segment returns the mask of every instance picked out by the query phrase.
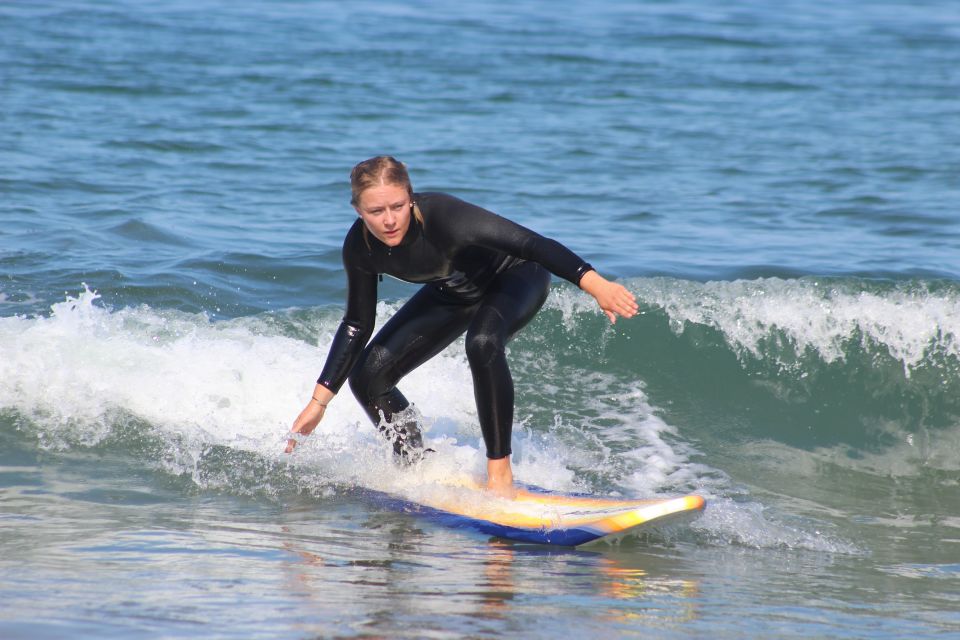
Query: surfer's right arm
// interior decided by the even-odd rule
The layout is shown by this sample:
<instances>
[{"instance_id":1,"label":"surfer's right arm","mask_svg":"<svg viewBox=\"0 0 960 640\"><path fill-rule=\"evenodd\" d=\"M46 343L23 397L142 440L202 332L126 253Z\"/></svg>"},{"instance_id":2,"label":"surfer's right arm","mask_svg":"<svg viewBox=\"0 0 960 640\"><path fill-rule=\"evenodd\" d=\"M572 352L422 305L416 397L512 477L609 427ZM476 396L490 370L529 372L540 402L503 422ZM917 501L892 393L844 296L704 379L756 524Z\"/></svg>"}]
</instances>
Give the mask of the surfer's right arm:
<instances>
[{"instance_id":1,"label":"surfer's right arm","mask_svg":"<svg viewBox=\"0 0 960 640\"><path fill-rule=\"evenodd\" d=\"M373 331L375 320L377 285L377 274L366 267L354 245L357 239L356 226L348 233L344 243L343 258L348 288L346 313L333 339L324 368L318 379L312 395L290 429L292 434L307 435L313 432L324 415L326 407L344 384ZM285 452L290 453L297 444L296 438L289 438Z\"/></svg>"},{"instance_id":2,"label":"surfer's right arm","mask_svg":"<svg viewBox=\"0 0 960 640\"><path fill-rule=\"evenodd\" d=\"M313 432L324 415L326 407L336 394L323 385L317 384L310 400L297 417L290 431L292 435L296 434L304 436ZM287 443L285 453L291 453L297 444L297 440L293 437L289 437Z\"/></svg>"}]
</instances>

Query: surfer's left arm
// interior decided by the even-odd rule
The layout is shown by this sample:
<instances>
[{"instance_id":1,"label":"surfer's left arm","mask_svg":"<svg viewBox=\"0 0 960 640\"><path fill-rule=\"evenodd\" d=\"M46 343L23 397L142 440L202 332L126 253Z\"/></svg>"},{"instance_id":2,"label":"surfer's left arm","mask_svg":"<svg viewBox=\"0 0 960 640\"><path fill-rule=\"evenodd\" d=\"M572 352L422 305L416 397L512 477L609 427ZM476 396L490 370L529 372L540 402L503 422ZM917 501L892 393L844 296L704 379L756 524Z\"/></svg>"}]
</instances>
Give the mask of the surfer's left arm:
<instances>
[{"instance_id":1,"label":"surfer's left arm","mask_svg":"<svg viewBox=\"0 0 960 640\"><path fill-rule=\"evenodd\" d=\"M525 227L479 207L447 196L454 204L443 219L453 221L460 219L458 228L471 234L473 243L497 249L528 260L536 261L556 275L573 283L594 297L601 309L613 324L619 316L629 319L637 314L638 306L634 295L622 285L604 278L588 263L560 242L541 235Z\"/></svg>"},{"instance_id":2,"label":"surfer's left arm","mask_svg":"<svg viewBox=\"0 0 960 640\"><path fill-rule=\"evenodd\" d=\"M589 270L580 278L579 287L594 297L601 309L608 317L611 323L615 323L618 315L629 319L638 313L638 306L634 295L622 285L608 280L594 270Z\"/></svg>"},{"instance_id":3,"label":"surfer's left arm","mask_svg":"<svg viewBox=\"0 0 960 640\"><path fill-rule=\"evenodd\" d=\"M451 235L465 235L466 243L489 247L528 260L538 262L554 274L576 285L594 297L601 309L614 324L618 316L629 318L637 314L638 308L634 295L622 285L608 280L600 275L589 263L561 243L480 207L446 194L438 194L435 198L443 209L443 215L437 217L437 223L448 225L452 231Z\"/></svg>"}]
</instances>

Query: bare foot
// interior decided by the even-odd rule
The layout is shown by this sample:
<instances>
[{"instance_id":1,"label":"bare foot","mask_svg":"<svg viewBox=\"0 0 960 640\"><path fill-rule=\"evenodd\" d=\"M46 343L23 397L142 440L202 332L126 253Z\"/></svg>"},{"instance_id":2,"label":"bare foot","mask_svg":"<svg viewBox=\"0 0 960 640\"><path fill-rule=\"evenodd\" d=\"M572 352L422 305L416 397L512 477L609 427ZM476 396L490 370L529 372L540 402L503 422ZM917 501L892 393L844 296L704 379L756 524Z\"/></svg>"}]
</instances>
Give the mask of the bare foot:
<instances>
[{"instance_id":1,"label":"bare foot","mask_svg":"<svg viewBox=\"0 0 960 640\"><path fill-rule=\"evenodd\" d=\"M494 460L488 459L487 470L487 490L500 497L511 499L515 497L516 491L513 485L513 475L509 456Z\"/></svg>"}]
</instances>

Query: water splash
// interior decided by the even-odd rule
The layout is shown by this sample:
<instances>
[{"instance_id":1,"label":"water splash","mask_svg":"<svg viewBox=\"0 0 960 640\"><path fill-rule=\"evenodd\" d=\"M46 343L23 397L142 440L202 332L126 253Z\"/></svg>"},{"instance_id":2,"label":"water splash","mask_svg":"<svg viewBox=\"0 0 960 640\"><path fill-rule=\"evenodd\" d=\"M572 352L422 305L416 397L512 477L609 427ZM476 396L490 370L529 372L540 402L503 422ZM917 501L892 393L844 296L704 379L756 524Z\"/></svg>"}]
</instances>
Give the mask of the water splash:
<instances>
[{"instance_id":1,"label":"water splash","mask_svg":"<svg viewBox=\"0 0 960 640\"><path fill-rule=\"evenodd\" d=\"M644 302L664 309L675 332L680 333L688 323L717 328L741 356L761 359L776 356L778 365L785 370L794 369L797 361L775 355L787 347L796 357L812 351L824 363L840 362L847 357L851 344L858 344L863 348L880 347L903 366L905 375L930 364L937 357L957 360L960 356L960 293L955 286L934 286L917 283L883 284L847 280L839 281L811 279L785 280L772 278L747 281L697 283L670 279L654 279L635 281L635 289Z\"/></svg>"},{"instance_id":2,"label":"water splash","mask_svg":"<svg viewBox=\"0 0 960 640\"><path fill-rule=\"evenodd\" d=\"M292 488L320 494L342 485L392 490L457 474L481 476L485 464L468 368L459 342L408 376L403 388L425 415L427 443L437 452L409 474L397 474L389 449L349 394L335 400L315 435L305 439L292 457L281 453L289 425L309 395L341 313L334 308L213 322L207 315L139 307L114 310L103 307L99 293L85 286L83 291L52 306L50 316L0 318L0 407L22 417L21 424L37 435L39 445L52 450L117 446L129 455L143 457L142 464L188 480L198 489L274 495ZM734 503L726 474L693 459L703 456L651 406L641 383L625 390L610 373L589 371L572 396L548 394L536 415L550 415L550 421L522 415L515 426L515 472L519 481L559 491L586 491L634 497L695 491L706 494L712 503L700 526L702 541L835 551L841 546L766 519L756 502ZM380 303L377 316L381 322L395 312L398 303ZM514 359L530 362L529 343L519 343ZM524 376L537 376L535 368L524 370Z\"/></svg>"}]
</instances>

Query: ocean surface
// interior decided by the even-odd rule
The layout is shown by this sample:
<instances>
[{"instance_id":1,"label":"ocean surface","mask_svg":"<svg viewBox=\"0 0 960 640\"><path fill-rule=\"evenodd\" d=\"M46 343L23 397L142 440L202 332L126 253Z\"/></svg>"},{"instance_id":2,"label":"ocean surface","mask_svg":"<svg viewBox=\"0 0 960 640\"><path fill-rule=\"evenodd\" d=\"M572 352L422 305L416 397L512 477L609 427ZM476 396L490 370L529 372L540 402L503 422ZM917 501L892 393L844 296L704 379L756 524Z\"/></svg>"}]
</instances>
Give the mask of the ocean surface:
<instances>
[{"instance_id":1,"label":"ocean surface","mask_svg":"<svg viewBox=\"0 0 960 640\"><path fill-rule=\"evenodd\" d=\"M951 0L784 1L412 2L15 0L0 4L0 634L1 638L147 638L960 637L960 5ZM700 492L710 503L698 521L586 550L517 545L389 507L376 492L402 493L457 473L481 474L485 464L462 341L410 375L400 386L422 412L432 456L418 468L400 471L347 390L336 399L318 431L291 455L282 454L286 432L309 395L345 306L339 245L355 214L349 205L349 168L382 152L407 162L416 189L452 192L561 241L636 293L642 313L611 326L582 291L558 279L543 310L509 347L517 400L513 463L519 481L556 490L635 498ZM379 323L416 290L389 278L380 287Z\"/></svg>"}]
</instances>

